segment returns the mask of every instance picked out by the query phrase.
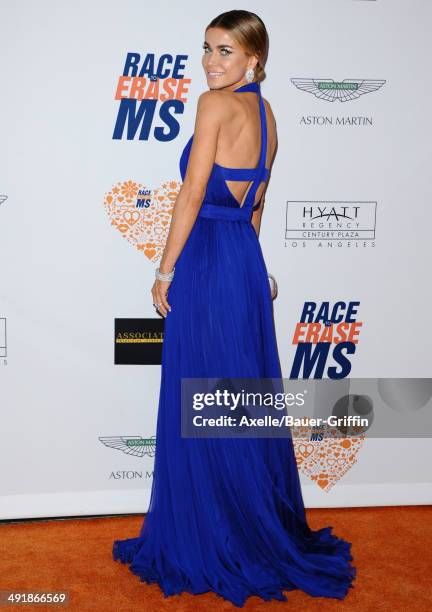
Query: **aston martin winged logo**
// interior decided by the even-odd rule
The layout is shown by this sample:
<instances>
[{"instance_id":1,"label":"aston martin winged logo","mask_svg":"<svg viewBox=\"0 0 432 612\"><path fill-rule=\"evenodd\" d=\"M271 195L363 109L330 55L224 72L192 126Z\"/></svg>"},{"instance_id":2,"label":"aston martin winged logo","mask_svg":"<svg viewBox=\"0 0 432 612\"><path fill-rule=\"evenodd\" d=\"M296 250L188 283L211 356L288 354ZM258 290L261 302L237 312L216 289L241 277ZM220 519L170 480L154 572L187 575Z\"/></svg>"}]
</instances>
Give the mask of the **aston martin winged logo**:
<instances>
[{"instance_id":1,"label":"aston martin winged logo","mask_svg":"<svg viewBox=\"0 0 432 612\"><path fill-rule=\"evenodd\" d=\"M111 436L107 437L99 437L99 439L105 446L119 450L125 453L139 457L147 456L151 457L155 457L156 441L156 437L144 438L140 436Z\"/></svg>"},{"instance_id":2,"label":"aston martin winged logo","mask_svg":"<svg viewBox=\"0 0 432 612\"><path fill-rule=\"evenodd\" d=\"M382 87L386 81L385 80L363 79L345 79L342 81L335 81L331 79L295 78L290 79L297 88L312 94L316 97L331 102L339 101L346 102L358 98L362 95L376 91Z\"/></svg>"}]
</instances>

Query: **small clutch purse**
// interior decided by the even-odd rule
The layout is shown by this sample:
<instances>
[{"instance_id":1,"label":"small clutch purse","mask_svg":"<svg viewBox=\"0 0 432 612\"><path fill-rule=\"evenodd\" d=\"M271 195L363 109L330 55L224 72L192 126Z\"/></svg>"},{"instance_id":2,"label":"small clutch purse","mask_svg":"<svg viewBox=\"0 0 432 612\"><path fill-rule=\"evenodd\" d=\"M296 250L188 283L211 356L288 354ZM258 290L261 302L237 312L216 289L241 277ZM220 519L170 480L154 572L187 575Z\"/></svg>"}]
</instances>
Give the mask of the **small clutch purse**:
<instances>
[{"instance_id":1,"label":"small clutch purse","mask_svg":"<svg viewBox=\"0 0 432 612\"><path fill-rule=\"evenodd\" d=\"M269 282L270 286L271 294L272 299L275 299L276 295L277 297L278 288L276 280L272 274L268 273Z\"/></svg>"}]
</instances>

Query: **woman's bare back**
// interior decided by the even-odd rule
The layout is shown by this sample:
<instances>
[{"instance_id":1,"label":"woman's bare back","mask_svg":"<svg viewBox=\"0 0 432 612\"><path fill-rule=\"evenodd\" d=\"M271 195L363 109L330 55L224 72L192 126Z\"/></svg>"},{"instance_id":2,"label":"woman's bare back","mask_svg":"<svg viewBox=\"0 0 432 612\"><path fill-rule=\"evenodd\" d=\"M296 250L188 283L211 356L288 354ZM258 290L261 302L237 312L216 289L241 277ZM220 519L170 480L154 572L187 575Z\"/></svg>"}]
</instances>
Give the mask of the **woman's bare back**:
<instances>
[{"instance_id":1,"label":"woman's bare back","mask_svg":"<svg viewBox=\"0 0 432 612\"><path fill-rule=\"evenodd\" d=\"M224 168L255 169L258 165L261 148L261 127L259 103L259 98L255 92L244 92L240 94L233 92L225 92L227 99L224 103L229 105L226 121L222 125L219 133L215 160L216 164ZM275 119L269 102L263 98L266 117L267 131L267 148L265 160L265 166L270 169L274 160L277 143L277 136ZM241 206L253 181L227 181L227 186L238 203ZM263 180L258 188L255 198L255 204L259 202L267 184Z\"/></svg>"}]
</instances>

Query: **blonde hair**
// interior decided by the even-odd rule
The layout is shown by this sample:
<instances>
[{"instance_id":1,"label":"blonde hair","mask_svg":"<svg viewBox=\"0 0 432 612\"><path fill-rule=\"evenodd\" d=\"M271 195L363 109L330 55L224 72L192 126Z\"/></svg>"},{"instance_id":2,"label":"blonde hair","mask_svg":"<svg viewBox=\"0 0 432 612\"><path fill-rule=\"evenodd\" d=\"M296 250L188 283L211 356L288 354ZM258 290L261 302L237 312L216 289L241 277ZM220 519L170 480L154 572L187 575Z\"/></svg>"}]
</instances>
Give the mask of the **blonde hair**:
<instances>
[{"instance_id":1,"label":"blonde hair","mask_svg":"<svg viewBox=\"0 0 432 612\"><path fill-rule=\"evenodd\" d=\"M205 29L216 27L227 30L235 41L243 48L248 55L254 55L258 57L258 62L254 70L255 78L253 79L259 83L265 79L266 75L264 67L267 60L269 44L268 34L265 26L262 20L254 13L244 10L233 10L223 13L212 20Z\"/></svg>"}]
</instances>

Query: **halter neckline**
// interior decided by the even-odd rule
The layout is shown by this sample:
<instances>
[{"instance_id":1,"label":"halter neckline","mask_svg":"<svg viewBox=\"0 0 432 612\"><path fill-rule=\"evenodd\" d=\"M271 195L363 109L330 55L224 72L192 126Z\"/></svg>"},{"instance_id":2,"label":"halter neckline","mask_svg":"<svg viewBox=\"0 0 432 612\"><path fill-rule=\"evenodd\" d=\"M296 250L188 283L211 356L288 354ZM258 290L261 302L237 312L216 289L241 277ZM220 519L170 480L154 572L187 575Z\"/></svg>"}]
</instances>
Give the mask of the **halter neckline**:
<instances>
[{"instance_id":1,"label":"halter neckline","mask_svg":"<svg viewBox=\"0 0 432 612\"><path fill-rule=\"evenodd\" d=\"M259 83L253 81L249 83L248 83L233 90L233 92L240 92L253 91L258 92L260 91L260 87Z\"/></svg>"},{"instance_id":2,"label":"halter neckline","mask_svg":"<svg viewBox=\"0 0 432 612\"><path fill-rule=\"evenodd\" d=\"M253 168L242 168L223 166L214 161L203 201L198 216L216 219L237 220L251 220L251 213L259 207L259 202L255 203L255 197L259 187L262 182L266 183L270 172L266 165L267 139L267 129L266 110L261 92L260 83L253 81L245 84L230 91L237 92L254 92L258 93L261 129L261 147L259 159L257 166ZM240 204L228 186L228 181L242 181L250 183L245 195ZM182 153L180 160L180 170L183 181L187 170L194 134L192 134ZM219 197L224 201L220 203L214 199Z\"/></svg>"}]
</instances>

